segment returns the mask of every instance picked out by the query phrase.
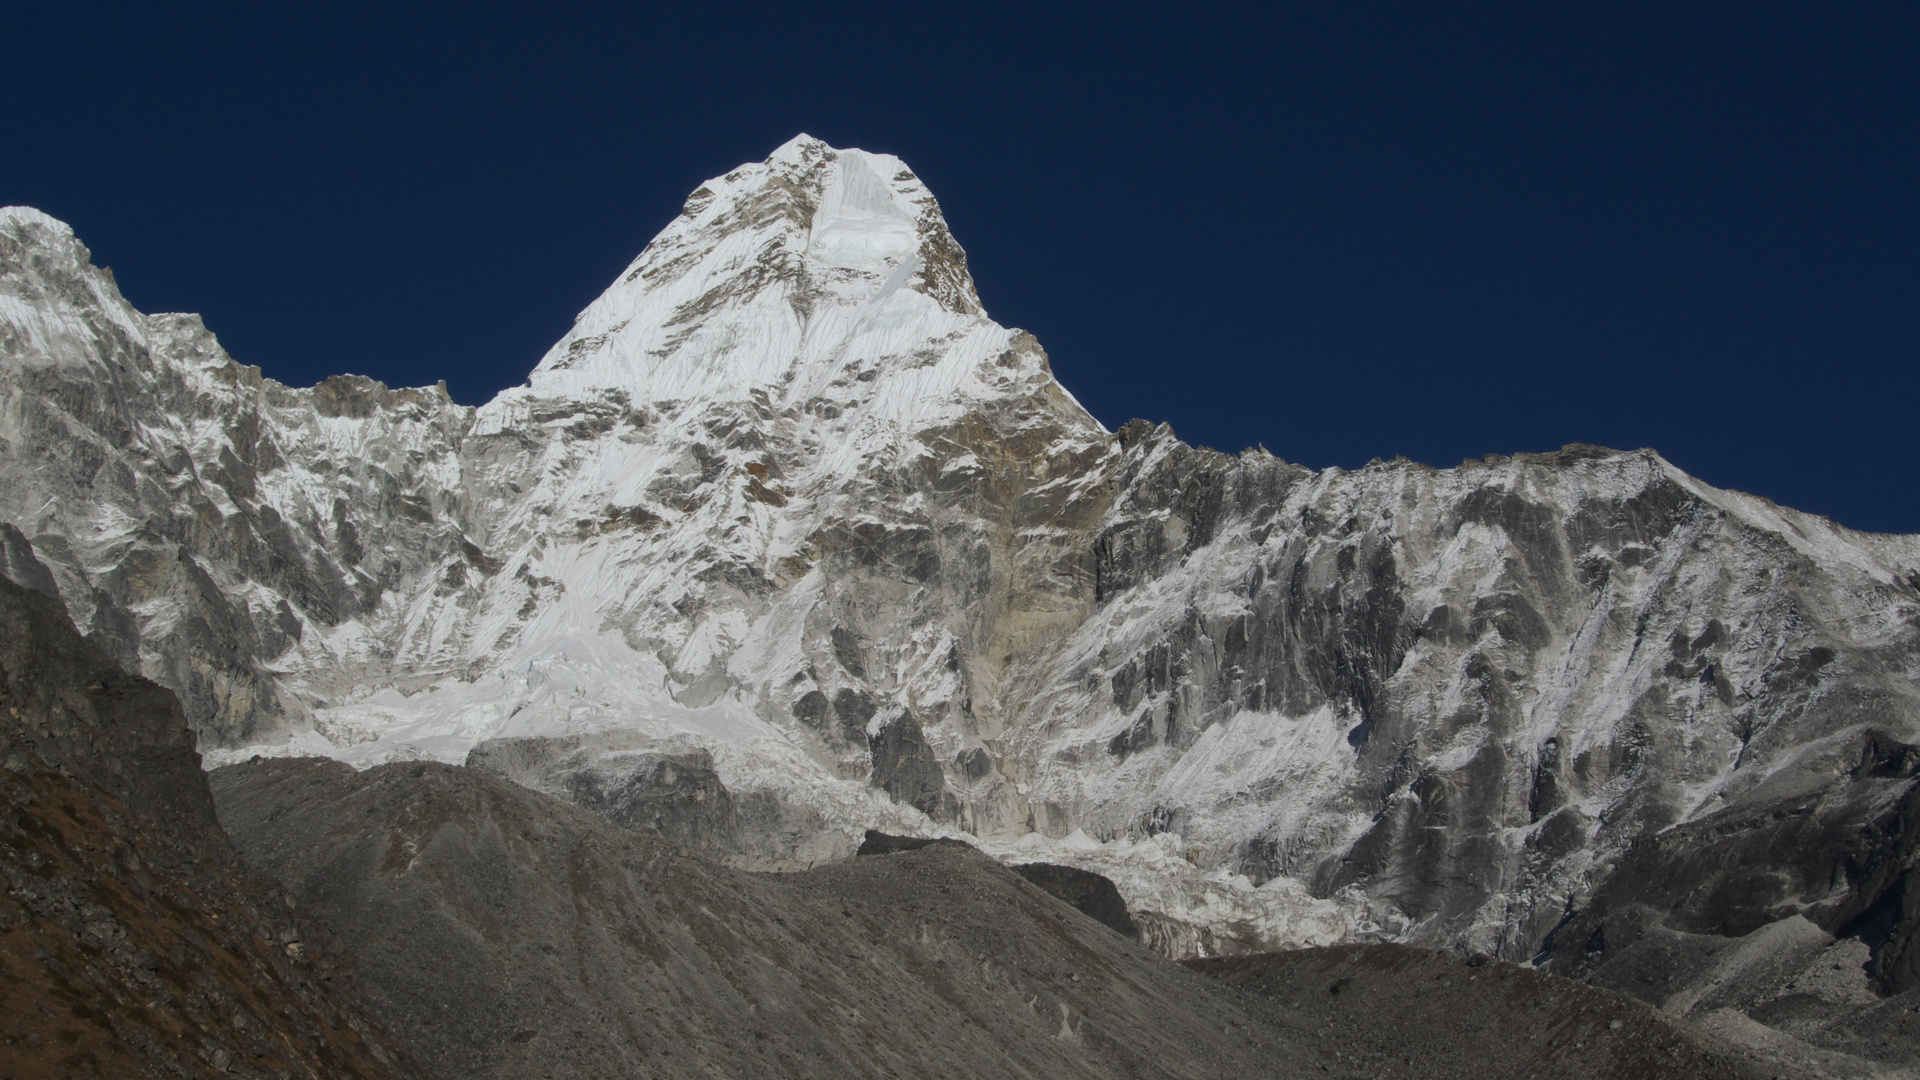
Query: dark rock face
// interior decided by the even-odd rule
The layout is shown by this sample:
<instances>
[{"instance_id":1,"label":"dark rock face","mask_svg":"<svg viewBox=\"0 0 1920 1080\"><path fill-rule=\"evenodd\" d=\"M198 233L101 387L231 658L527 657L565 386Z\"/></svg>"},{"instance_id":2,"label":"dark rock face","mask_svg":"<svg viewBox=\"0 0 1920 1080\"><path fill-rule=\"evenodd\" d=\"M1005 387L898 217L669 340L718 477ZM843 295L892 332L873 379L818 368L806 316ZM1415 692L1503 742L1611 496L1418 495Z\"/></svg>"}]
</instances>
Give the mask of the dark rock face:
<instances>
[{"instance_id":1,"label":"dark rock face","mask_svg":"<svg viewBox=\"0 0 1920 1080\"><path fill-rule=\"evenodd\" d=\"M1872 729L1814 745L1732 804L1638 841L1601 881L1593 897L1552 932L1542 957L1549 968L1639 998L1814 1075L1865 1076L1908 1065L1920 1055L1920 990L1914 973L1916 840L1920 811L1920 750Z\"/></svg>"},{"instance_id":2,"label":"dark rock face","mask_svg":"<svg viewBox=\"0 0 1920 1080\"><path fill-rule=\"evenodd\" d=\"M1736 937L1718 933L1688 933L1663 924L1660 912L1639 907L1631 912L1619 911L1591 941L1596 950L1579 969L1590 983L1636 996L1733 1043L1765 1053L1796 1071L1818 1076L1873 1076L1908 1067L1920 1053L1920 988L1884 997L1872 974L1874 948L1863 936L1834 937L1801 915L1793 914ZM1609 931L1615 940L1600 940Z\"/></svg>"},{"instance_id":3,"label":"dark rock face","mask_svg":"<svg viewBox=\"0 0 1920 1080\"><path fill-rule=\"evenodd\" d=\"M1920 749L1873 730L1833 751L1778 774L1741 803L1644 839L1629 850L1587 906L1554 931L1548 952L1562 971L1590 973L1635 944L1651 927L1737 939L1792 916L1800 916L1831 935L1860 937L1870 951L1869 971L1885 993L1920 988L1920 892L1913 887L1920 878ZM1835 760L1853 767L1833 776Z\"/></svg>"},{"instance_id":4,"label":"dark rock face","mask_svg":"<svg viewBox=\"0 0 1920 1080\"><path fill-rule=\"evenodd\" d=\"M877 856L918 850L935 845L955 845L970 848L964 841L948 838L933 838L901 836L870 829L865 832L863 842L854 854L858 856Z\"/></svg>"},{"instance_id":5,"label":"dark rock face","mask_svg":"<svg viewBox=\"0 0 1920 1080\"><path fill-rule=\"evenodd\" d=\"M910 711L903 711L868 737L872 760L871 784L887 792L897 801L910 805L937 820L950 820L957 812L957 803L947 788L943 769L927 741L917 720Z\"/></svg>"},{"instance_id":6,"label":"dark rock face","mask_svg":"<svg viewBox=\"0 0 1920 1080\"><path fill-rule=\"evenodd\" d=\"M56 582L48 569L35 558L31 542L10 523L0 522L0 575L19 586L57 601L60 597Z\"/></svg>"},{"instance_id":7,"label":"dark rock face","mask_svg":"<svg viewBox=\"0 0 1920 1080\"><path fill-rule=\"evenodd\" d=\"M1045 863L1031 863L1013 866L1014 872L1048 893L1129 939L1138 939L1141 933L1128 911L1124 900L1111 880L1099 874L1077 868Z\"/></svg>"},{"instance_id":8,"label":"dark rock face","mask_svg":"<svg viewBox=\"0 0 1920 1080\"><path fill-rule=\"evenodd\" d=\"M0 1074L11 1076L167 1075L172 1076L409 1075L398 1052L360 1014L338 956L318 948L279 892L249 879L218 824L179 703L169 691L119 669L110 657L81 639L55 598L14 584L16 577L45 584L47 575L14 558L0 577L0 878Z\"/></svg>"}]
</instances>

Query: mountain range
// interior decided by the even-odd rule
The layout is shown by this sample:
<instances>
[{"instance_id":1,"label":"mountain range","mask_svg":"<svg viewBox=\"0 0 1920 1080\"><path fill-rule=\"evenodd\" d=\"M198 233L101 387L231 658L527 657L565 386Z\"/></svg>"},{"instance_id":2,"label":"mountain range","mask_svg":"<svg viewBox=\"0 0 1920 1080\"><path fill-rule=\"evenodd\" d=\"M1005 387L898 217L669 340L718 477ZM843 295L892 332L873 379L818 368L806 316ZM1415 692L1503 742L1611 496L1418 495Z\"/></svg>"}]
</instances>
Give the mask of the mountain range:
<instances>
[{"instance_id":1,"label":"mountain range","mask_svg":"<svg viewBox=\"0 0 1920 1080\"><path fill-rule=\"evenodd\" d=\"M933 195L899 159L800 138L693 191L682 211L516 386L478 408L349 374L293 389L231 359L197 316L136 312L68 226L26 207L0 210L0 513L10 577L38 574L100 654L174 692L208 767L317 755L360 769L418 761L460 766L653 831L738 871L789 871L844 863L869 831L963 839L998 860L1091 869L1117 885L1147 946L1176 959L1381 940L1490 956L1603 982L1640 976L1671 941L1777 935L1815 953L1856 941L1861 982L1882 996L1919 987L1920 537L1865 534L1688 476L1655 453L1576 445L1434 467L1401 459L1315 472L1257 449L1221 454L1139 419L1110 432L1055 380L1038 340L989 319ZM1310 402L1275 400L1275 424Z\"/></svg>"}]
</instances>

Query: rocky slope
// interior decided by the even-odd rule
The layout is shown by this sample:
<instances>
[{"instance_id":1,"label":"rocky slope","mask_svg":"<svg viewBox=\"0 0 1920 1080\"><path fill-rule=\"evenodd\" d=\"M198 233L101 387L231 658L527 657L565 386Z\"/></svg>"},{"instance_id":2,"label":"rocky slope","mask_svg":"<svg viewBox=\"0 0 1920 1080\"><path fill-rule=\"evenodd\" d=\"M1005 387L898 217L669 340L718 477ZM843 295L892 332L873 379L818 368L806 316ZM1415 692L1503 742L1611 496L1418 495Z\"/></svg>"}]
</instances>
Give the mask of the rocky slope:
<instances>
[{"instance_id":1,"label":"rocky slope","mask_svg":"<svg viewBox=\"0 0 1920 1080\"><path fill-rule=\"evenodd\" d=\"M1576 447L1434 468L1403 461L1315 473L1256 451L1223 456L1140 421L1109 434L1053 379L1037 342L986 318L933 197L899 160L801 139L707 184L517 387L477 410L347 377L292 390L232 362L193 318L134 313L65 227L26 209L0 211L0 511L24 531L90 636L179 692L212 760L318 752L353 763L479 757L582 803L694 823L673 800L703 790L729 808L698 826L738 866L795 867L846 857L865 831L969 833L998 858L1093 868L1118 883L1146 940L1174 956L1378 936L1572 964L1568 935L1617 907L1633 852L1676 828L1763 812L1786 786L1835 786L1868 744L1920 742L1920 540L1853 532L1689 477L1653 454ZM1912 927L1900 884L1914 852L1892 841L1877 856L1782 891L1767 912L1849 935L1860 912ZM1889 803L1839 799L1836 828L1878 829ZM1700 919L1675 932L1741 933L1749 923ZM1875 944L1883 990L1911 979Z\"/></svg>"},{"instance_id":2,"label":"rocky slope","mask_svg":"<svg viewBox=\"0 0 1920 1080\"><path fill-rule=\"evenodd\" d=\"M210 774L222 816L249 857L319 916L360 963L375 1008L437 1076L951 1076L1180 1077L1300 1075L1287 1033L1253 1019L1235 995L1130 943L962 844L860 858L797 874L754 875L704 863L649 830L624 829L553 798L469 769L430 763L394 763L359 773L338 762L280 758L227 767Z\"/></svg>"},{"instance_id":3,"label":"rocky slope","mask_svg":"<svg viewBox=\"0 0 1920 1080\"><path fill-rule=\"evenodd\" d=\"M260 883L245 869L219 826L180 706L169 691L121 670L109 656L82 641L59 604L49 571L15 557L25 544L19 534L0 529L10 552L0 583L0 941L0 1076L383 1077L415 1075L386 1036L365 1020L338 957L308 949L303 924L283 892Z\"/></svg>"},{"instance_id":4,"label":"rocky slope","mask_svg":"<svg viewBox=\"0 0 1920 1080\"><path fill-rule=\"evenodd\" d=\"M1189 966L1227 984L1253 993L1281 1021L1317 1034L1326 1073L1343 1076L1483 1080L1508 1077L1796 1076L1824 1075L1701 1037L1688 1025L1623 996L1512 965L1394 945L1351 945L1191 961Z\"/></svg>"},{"instance_id":5,"label":"rocky slope","mask_svg":"<svg viewBox=\"0 0 1920 1080\"><path fill-rule=\"evenodd\" d=\"M1238 960L1197 974L1154 954L962 843L879 837L861 857L794 874L748 873L714 865L663 839L475 770L426 762L385 764L362 772L322 759L269 759L226 767L210 774L221 816L250 860L280 880L358 963L373 1006L434 1076L1151 1077L1451 1076L1706 1077L1823 1075L1742 1056L1629 998L1542 973L1386 945ZM1422 1008L1424 1023L1381 1024L1383 1011L1404 1015Z\"/></svg>"},{"instance_id":6,"label":"rocky slope","mask_svg":"<svg viewBox=\"0 0 1920 1080\"><path fill-rule=\"evenodd\" d=\"M1669 961L1661 975L1682 975L1647 1008L1624 994L1644 1000L1648 967L1608 972L1597 988L1504 962L1386 944L1352 945L1188 961L1187 966L1262 998L1278 1021L1316 1032L1330 1071L1353 1076L1480 1077L1714 1075L1835 1080L1907 1080L1920 1075L1916 992L1881 1000L1867 993L1857 956L1801 919L1798 929L1768 936L1795 939L1796 949L1782 951L1780 941L1734 945L1719 937L1682 942L1673 934L1652 950Z\"/></svg>"}]
</instances>

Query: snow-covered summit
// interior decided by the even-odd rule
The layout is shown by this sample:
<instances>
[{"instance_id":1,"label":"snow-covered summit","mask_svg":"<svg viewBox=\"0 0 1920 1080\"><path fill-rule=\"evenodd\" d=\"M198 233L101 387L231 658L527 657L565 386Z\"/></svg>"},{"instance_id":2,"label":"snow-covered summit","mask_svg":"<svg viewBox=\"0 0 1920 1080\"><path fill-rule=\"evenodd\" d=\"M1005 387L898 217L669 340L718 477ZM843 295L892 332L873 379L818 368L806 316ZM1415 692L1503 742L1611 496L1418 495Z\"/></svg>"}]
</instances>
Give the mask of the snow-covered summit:
<instances>
[{"instance_id":1,"label":"snow-covered summit","mask_svg":"<svg viewBox=\"0 0 1920 1080\"><path fill-rule=\"evenodd\" d=\"M1006 351L1008 334L984 319L960 247L953 241L934 198L898 157L838 149L803 134L779 148L765 162L741 167L696 188L683 210L540 361L523 392L509 392L500 407L509 409L525 398L575 397L616 390L636 403L743 398L756 390L789 402L876 397L838 392L851 380L897 400L887 412L899 419L912 404L969 390L973 367Z\"/></svg>"}]
</instances>

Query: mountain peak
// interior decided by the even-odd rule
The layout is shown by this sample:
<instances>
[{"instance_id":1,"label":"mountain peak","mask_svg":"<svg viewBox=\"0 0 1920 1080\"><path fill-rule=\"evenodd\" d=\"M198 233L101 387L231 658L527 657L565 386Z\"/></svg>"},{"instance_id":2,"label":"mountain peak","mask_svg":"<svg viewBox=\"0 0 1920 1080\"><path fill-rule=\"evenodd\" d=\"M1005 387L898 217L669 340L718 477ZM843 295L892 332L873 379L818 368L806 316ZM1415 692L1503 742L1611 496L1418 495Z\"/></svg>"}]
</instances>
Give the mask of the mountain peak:
<instances>
[{"instance_id":1,"label":"mountain peak","mask_svg":"<svg viewBox=\"0 0 1920 1080\"><path fill-rule=\"evenodd\" d=\"M136 312L64 228L26 210L0 215L0 507L94 642L174 683L212 761L316 751L361 764L423 756L458 762L485 739L544 745L540 775L592 805L735 805L711 830L744 865L770 870L837 858L868 828L925 835L963 829L1006 860L1058 862L1107 875L1136 908L1143 940L1176 955L1378 935L1590 970L1637 956L1621 935L1820 917L1836 930L1898 905L1903 869L1836 889L1829 836L1892 837L1859 857L1899 869L1899 808L1913 806L1912 744L1920 741L1920 538L1869 536L1693 480L1655 455L1577 447L1436 470L1401 463L1315 473L1264 455L1224 456L1132 424L1115 440L1052 379L1038 342L981 314L931 195L897 158L800 139L708 183L520 387L470 415L439 396L345 378L297 391L233 364L198 320ZM1912 987L1920 921L1907 910L1873 955L1882 990ZM1649 877L1638 841L1657 833L1675 872ZM666 778L665 760L685 762L693 787ZM1762 883L1728 902L1725 882Z\"/></svg>"},{"instance_id":2,"label":"mountain peak","mask_svg":"<svg viewBox=\"0 0 1920 1080\"><path fill-rule=\"evenodd\" d=\"M829 159L841 152L824 141L802 131L774 150L767 160L768 164L792 162L797 163L812 157L824 156Z\"/></svg>"},{"instance_id":3,"label":"mountain peak","mask_svg":"<svg viewBox=\"0 0 1920 1080\"><path fill-rule=\"evenodd\" d=\"M21 205L0 206L0 227L8 226L31 225L50 228L66 236L73 236L73 231L69 225L33 207Z\"/></svg>"},{"instance_id":4,"label":"mountain peak","mask_svg":"<svg viewBox=\"0 0 1920 1080\"><path fill-rule=\"evenodd\" d=\"M961 249L952 236L931 193L898 157L853 149L838 149L802 133L761 162L741 166L694 189L681 212L578 319L572 330L545 355L530 378L530 391L542 397L612 389L654 400L704 396L724 386L731 391L791 383L801 367L816 370L862 352L897 355L986 322Z\"/></svg>"}]
</instances>

